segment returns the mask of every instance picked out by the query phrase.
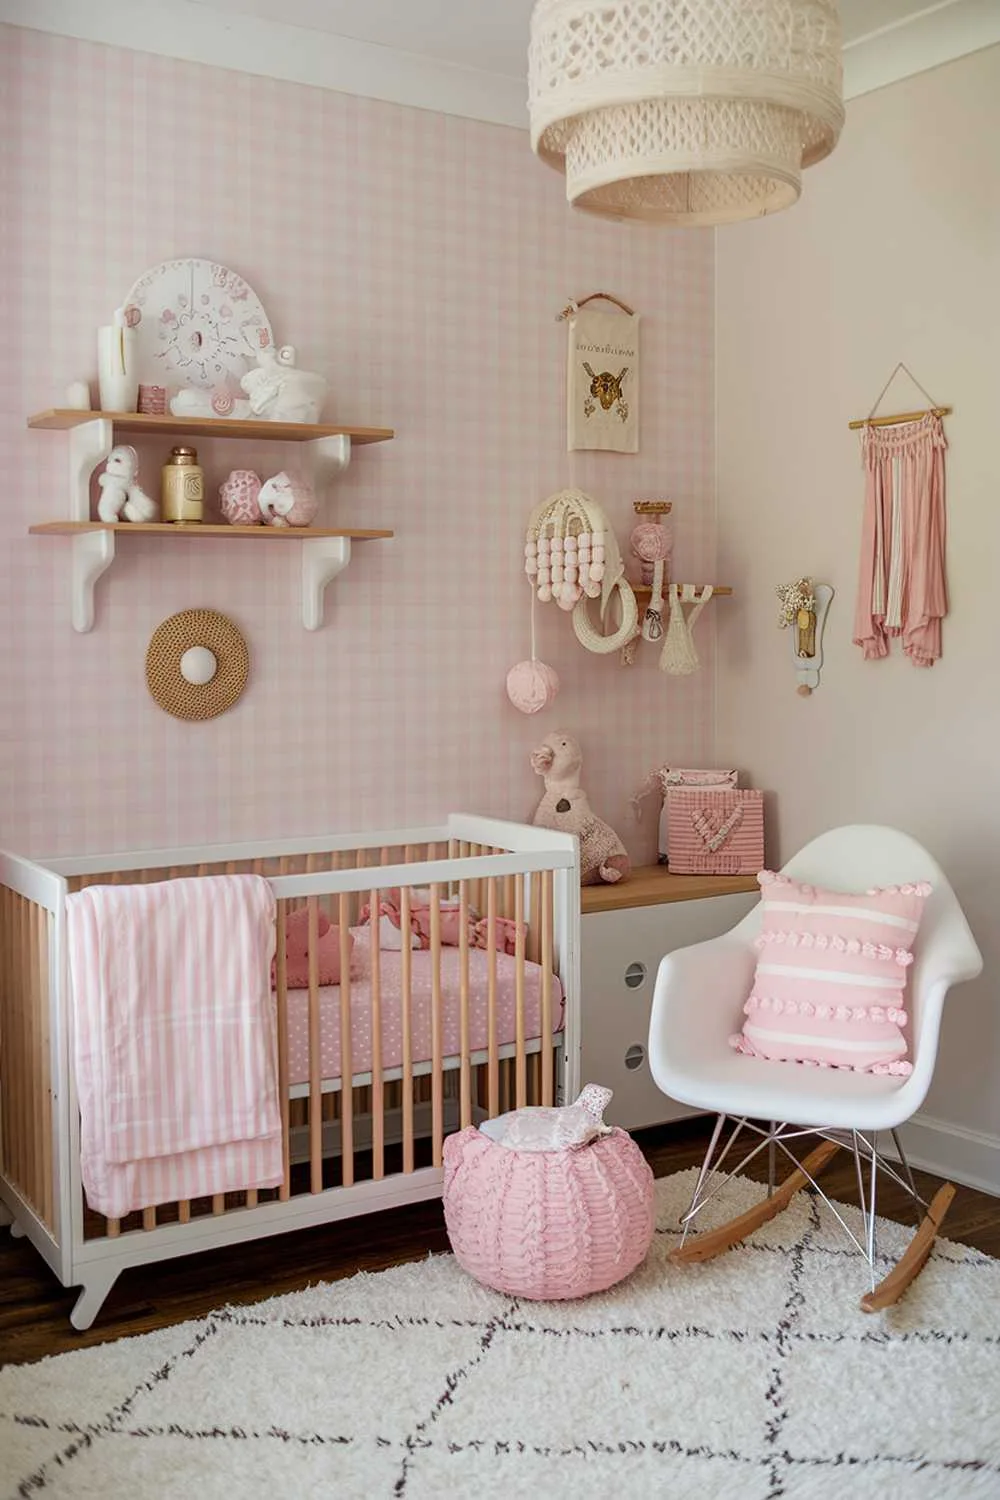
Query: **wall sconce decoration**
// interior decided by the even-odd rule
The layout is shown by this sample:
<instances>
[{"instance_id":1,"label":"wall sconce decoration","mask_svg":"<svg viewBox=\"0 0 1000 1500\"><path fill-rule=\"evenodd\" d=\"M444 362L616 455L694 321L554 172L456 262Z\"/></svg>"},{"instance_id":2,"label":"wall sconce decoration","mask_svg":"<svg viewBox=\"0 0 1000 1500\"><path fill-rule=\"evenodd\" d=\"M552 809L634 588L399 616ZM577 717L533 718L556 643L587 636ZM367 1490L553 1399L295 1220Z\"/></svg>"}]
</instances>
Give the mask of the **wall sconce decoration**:
<instances>
[{"instance_id":1,"label":"wall sconce decoration","mask_svg":"<svg viewBox=\"0 0 1000 1500\"><path fill-rule=\"evenodd\" d=\"M234 623L213 609L187 609L168 618L154 632L147 651L146 665L147 687L160 707L177 718L188 720L207 720L220 715L238 701L246 685L249 671L249 653L246 641Z\"/></svg>"},{"instance_id":2,"label":"wall sconce decoration","mask_svg":"<svg viewBox=\"0 0 1000 1500\"><path fill-rule=\"evenodd\" d=\"M809 696L819 684L823 662L822 639L826 616L834 594L833 588L826 584L815 584L811 578L803 577L775 589L780 602L779 628L792 627L792 656L798 684L797 691L800 696Z\"/></svg>"}]
</instances>

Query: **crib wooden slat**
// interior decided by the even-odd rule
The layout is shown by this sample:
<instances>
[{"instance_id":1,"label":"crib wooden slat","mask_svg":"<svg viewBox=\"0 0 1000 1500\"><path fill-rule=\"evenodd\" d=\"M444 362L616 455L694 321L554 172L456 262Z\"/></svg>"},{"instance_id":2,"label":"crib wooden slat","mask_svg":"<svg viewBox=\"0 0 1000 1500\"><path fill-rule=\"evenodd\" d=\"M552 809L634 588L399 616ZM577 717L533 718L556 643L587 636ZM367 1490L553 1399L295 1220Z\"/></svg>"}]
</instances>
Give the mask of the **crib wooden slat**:
<instances>
[{"instance_id":1,"label":"crib wooden slat","mask_svg":"<svg viewBox=\"0 0 1000 1500\"><path fill-rule=\"evenodd\" d=\"M340 893L339 900L340 955L341 962L340 991L341 1066L341 1106L342 1182L345 1187L354 1183L353 1116L352 1077L350 958L351 954L350 913L350 893Z\"/></svg>"},{"instance_id":2,"label":"crib wooden slat","mask_svg":"<svg viewBox=\"0 0 1000 1500\"><path fill-rule=\"evenodd\" d=\"M119 1237L121 1230L120 1220L116 1218L106 1219L106 1234L108 1238L115 1238Z\"/></svg>"},{"instance_id":3,"label":"crib wooden slat","mask_svg":"<svg viewBox=\"0 0 1000 1500\"><path fill-rule=\"evenodd\" d=\"M541 898L541 872L533 872L530 876L530 902L528 924L528 931L526 937L526 958L531 962L538 963L540 958Z\"/></svg>"},{"instance_id":4,"label":"crib wooden slat","mask_svg":"<svg viewBox=\"0 0 1000 1500\"><path fill-rule=\"evenodd\" d=\"M369 898L370 922L371 999L371 1066L372 1082L371 1089L373 1180L383 1179L385 1170L384 1147L384 1081L382 1075L382 1040L380 930L379 913L380 889L371 889Z\"/></svg>"},{"instance_id":5,"label":"crib wooden slat","mask_svg":"<svg viewBox=\"0 0 1000 1500\"><path fill-rule=\"evenodd\" d=\"M40 1029L40 1071L42 1090L42 1109L41 1126L43 1189L43 1218L50 1227L55 1227L54 1187L50 1009L49 1000L50 977L49 962L49 914L43 907L35 907L37 929L35 938L39 964L39 987L38 998Z\"/></svg>"},{"instance_id":6,"label":"crib wooden slat","mask_svg":"<svg viewBox=\"0 0 1000 1500\"><path fill-rule=\"evenodd\" d=\"M145 1232L156 1228L157 1220L157 1212L155 1206L147 1206L142 1211L142 1225Z\"/></svg>"},{"instance_id":7,"label":"crib wooden slat","mask_svg":"<svg viewBox=\"0 0 1000 1500\"><path fill-rule=\"evenodd\" d=\"M402 1101L403 1129L403 1173L414 1171L414 1104L411 1018L412 1008L412 952L410 944L411 891L409 885L401 888L400 909L402 942L401 957ZM408 846L406 853L408 863L411 851Z\"/></svg>"},{"instance_id":8,"label":"crib wooden slat","mask_svg":"<svg viewBox=\"0 0 1000 1500\"><path fill-rule=\"evenodd\" d=\"M497 948L496 944L497 902L497 877L489 877L487 884L487 1017L488 1059L487 1107L489 1116L494 1119L499 1112L499 1061L496 1022L497 994Z\"/></svg>"},{"instance_id":9,"label":"crib wooden slat","mask_svg":"<svg viewBox=\"0 0 1000 1500\"><path fill-rule=\"evenodd\" d=\"M178 1222L183 1223L189 1223L191 1218L191 1205L190 1200L185 1199L178 1201Z\"/></svg>"},{"instance_id":10,"label":"crib wooden slat","mask_svg":"<svg viewBox=\"0 0 1000 1500\"><path fill-rule=\"evenodd\" d=\"M516 879L514 898L514 919L516 926L515 951L515 1039L516 1047L515 1088L516 1108L520 1109L526 1105L525 1000L525 944L524 879L519 875Z\"/></svg>"},{"instance_id":11,"label":"crib wooden slat","mask_svg":"<svg viewBox=\"0 0 1000 1500\"><path fill-rule=\"evenodd\" d=\"M551 869L542 872L541 915L541 1102L543 1106L551 1106L553 1102L553 1026L552 1003L553 953L553 875Z\"/></svg>"},{"instance_id":12,"label":"crib wooden slat","mask_svg":"<svg viewBox=\"0 0 1000 1500\"><path fill-rule=\"evenodd\" d=\"M217 1216L225 1213L225 1194L215 1194L212 1198L212 1215Z\"/></svg>"},{"instance_id":13,"label":"crib wooden slat","mask_svg":"<svg viewBox=\"0 0 1000 1500\"><path fill-rule=\"evenodd\" d=\"M430 886L430 937L431 947L432 1035L432 1161L435 1168L443 1164L443 1138L444 1134L442 1024L441 925L440 884L435 882Z\"/></svg>"},{"instance_id":14,"label":"crib wooden slat","mask_svg":"<svg viewBox=\"0 0 1000 1500\"><path fill-rule=\"evenodd\" d=\"M24 1020L24 1068L21 1085L24 1092L25 1144L25 1173L21 1187L38 1213L41 1209L40 1176L40 1143L37 1132L39 1108L36 1060L38 1041L38 982L36 956L33 938L33 907L27 899L18 896L21 926L21 947L20 966L22 992L19 998Z\"/></svg>"},{"instance_id":15,"label":"crib wooden slat","mask_svg":"<svg viewBox=\"0 0 1000 1500\"><path fill-rule=\"evenodd\" d=\"M288 1201L291 1192L290 1169L290 1111L289 1086L286 919L287 903L284 899L277 901L276 926L276 980L279 1104L281 1112L283 1179L279 1189L279 1201ZM286 872L287 860L282 858L280 868L282 875Z\"/></svg>"},{"instance_id":16,"label":"crib wooden slat","mask_svg":"<svg viewBox=\"0 0 1000 1500\"><path fill-rule=\"evenodd\" d=\"M460 975L459 985L460 1015L460 1124L463 1129L472 1124L469 1004L470 995L469 948L469 909L468 880L459 881L459 953Z\"/></svg>"},{"instance_id":17,"label":"crib wooden slat","mask_svg":"<svg viewBox=\"0 0 1000 1500\"><path fill-rule=\"evenodd\" d=\"M308 984L309 1122L310 1191L315 1194L323 1190L322 1135L322 1094L321 1039L319 993L319 902L315 895L307 897Z\"/></svg>"}]
</instances>

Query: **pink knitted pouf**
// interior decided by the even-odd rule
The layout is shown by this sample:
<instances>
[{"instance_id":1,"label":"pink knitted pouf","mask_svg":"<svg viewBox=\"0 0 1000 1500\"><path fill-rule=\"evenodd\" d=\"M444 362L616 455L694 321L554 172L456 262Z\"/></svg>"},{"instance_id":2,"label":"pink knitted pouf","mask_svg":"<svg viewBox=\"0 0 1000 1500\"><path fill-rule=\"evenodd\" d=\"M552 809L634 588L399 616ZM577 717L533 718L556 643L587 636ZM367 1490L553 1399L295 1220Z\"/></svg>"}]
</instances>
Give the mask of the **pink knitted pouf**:
<instances>
[{"instance_id":1,"label":"pink knitted pouf","mask_svg":"<svg viewBox=\"0 0 1000 1500\"><path fill-rule=\"evenodd\" d=\"M535 1300L559 1300L581 1297L607 1289L629 1275L645 1258L654 1230L654 1177L643 1155L629 1135L618 1128L578 1149L520 1152L494 1142L477 1128L469 1127L447 1138L444 1145L444 1206L447 1230L457 1261L469 1273L496 1291Z\"/></svg>"}]
</instances>

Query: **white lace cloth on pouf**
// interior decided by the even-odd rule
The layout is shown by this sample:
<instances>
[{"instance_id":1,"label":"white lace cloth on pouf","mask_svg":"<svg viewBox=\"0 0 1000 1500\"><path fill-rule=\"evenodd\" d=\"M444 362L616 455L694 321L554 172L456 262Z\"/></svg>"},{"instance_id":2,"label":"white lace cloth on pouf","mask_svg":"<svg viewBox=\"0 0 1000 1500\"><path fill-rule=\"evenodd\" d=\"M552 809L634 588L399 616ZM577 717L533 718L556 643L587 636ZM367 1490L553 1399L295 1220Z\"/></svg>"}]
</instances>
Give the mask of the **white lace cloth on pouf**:
<instances>
[{"instance_id":1,"label":"white lace cloth on pouf","mask_svg":"<svg viewBox=\"0 0 1000 1500\"><path fill-rule=\"evenodd\" d=\"M611 1128L603 1121L603 1113L612 1098L612 1090L592 1084L586 1086L573 1104L566 1106L543 1107L529 1106L509 1112L495 1119L483 1121L478 1128L494 1142L515 1151L536 1152L575 1149L586 1145L600 1136L610 1134Z\"/></svg>"}]
</instances>

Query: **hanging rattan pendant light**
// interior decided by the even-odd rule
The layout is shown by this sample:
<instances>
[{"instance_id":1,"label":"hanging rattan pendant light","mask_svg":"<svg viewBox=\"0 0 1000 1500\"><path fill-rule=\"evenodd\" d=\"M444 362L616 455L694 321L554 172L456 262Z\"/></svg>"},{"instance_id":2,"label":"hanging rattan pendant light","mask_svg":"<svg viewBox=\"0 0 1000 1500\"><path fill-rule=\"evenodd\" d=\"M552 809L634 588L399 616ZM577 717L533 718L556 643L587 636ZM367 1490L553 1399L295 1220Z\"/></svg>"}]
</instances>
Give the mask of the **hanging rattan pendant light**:
<instances>
[{"instance_id":1,"label":"hanging rattan pendant light","mask_svg":"<svg viewBox=\"0 0 1000 1500\"><path fill-rule=\"evenodd\" d=\"M835 147L843 122L840 22L835 0L558 0L537 0L532 18L529 57L529 100L532 146L542 159L566 174L568 200L579 208L604 215L686 225L716 225L776 212L798 200L802 169L826 157Z\"/></svg>"}]
</instances>

